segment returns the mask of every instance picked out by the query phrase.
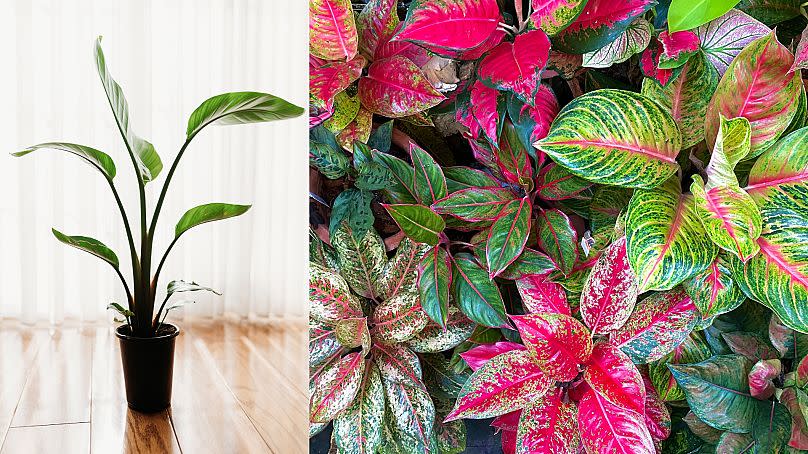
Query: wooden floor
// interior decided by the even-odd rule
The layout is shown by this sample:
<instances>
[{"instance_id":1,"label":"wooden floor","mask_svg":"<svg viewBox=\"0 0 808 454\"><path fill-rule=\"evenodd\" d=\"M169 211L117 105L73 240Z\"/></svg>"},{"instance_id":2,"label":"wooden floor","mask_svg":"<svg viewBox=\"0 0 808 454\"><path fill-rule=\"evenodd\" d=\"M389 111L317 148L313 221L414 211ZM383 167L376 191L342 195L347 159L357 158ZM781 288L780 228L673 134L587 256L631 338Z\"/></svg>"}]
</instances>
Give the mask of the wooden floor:
<instances>
[{"instance_id":1,"label":"wooden floor","mask_svg":"<svg viewBox=\"0 0 808 454\"><path fill-rule=\"evenodd\" d=\"M3 320L0 325L0 454L101 453L302 453L308 450L306 339L306 326L241 324L234 322L187 322L179 324L182 330L176 345L172 407L161 413L149 415L127 410L118 343L110 327L37 328Z\"/></svg>"}]
</instances>

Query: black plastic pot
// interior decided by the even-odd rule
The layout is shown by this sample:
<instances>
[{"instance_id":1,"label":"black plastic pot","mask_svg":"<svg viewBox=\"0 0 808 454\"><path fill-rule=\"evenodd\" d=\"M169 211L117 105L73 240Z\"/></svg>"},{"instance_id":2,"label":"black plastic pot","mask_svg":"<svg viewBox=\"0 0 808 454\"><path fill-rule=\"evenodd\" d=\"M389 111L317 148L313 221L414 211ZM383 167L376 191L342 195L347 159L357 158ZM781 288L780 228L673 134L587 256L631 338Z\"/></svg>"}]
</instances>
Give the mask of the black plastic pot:
<instances>
[{"instance_id":1,"label":"black plastic pot","mask_svg":"<svg viewBox=\"0 0 808 454\"><path fill-rule=\"evenodd\" d=\"M165 323L155 337L144 338L130 335L128 325L122 325L116 329L116 335L119 339L128 406L134 410L145 413L157 412L170 406L172 389L173 367L175 341L180 332L176 326Z\"/></svg>"}]
</instances>

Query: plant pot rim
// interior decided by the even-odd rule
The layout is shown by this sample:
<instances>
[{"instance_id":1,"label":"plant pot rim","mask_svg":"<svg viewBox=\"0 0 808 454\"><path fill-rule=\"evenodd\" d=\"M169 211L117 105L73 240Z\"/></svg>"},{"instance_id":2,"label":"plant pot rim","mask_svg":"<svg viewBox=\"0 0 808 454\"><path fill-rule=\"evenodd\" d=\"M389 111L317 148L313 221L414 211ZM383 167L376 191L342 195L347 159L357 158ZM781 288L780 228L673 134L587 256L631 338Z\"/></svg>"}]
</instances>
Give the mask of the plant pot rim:
<instances>
[{"instance_id":1,"label":"plant pot rim","mask_svg":"<svg viewBox=\"0 0 808 454\"><path fill-rule=\"evenodd\" d=\"M175 325L168 323L163 323L163 325L174 329L173 331L159 336L147 337L141 337L127 334L122 330L129 330L129 325L121 325L116 328L115 333L118 339L136 342L158 342L167 340L175 337L179 335L180 329Z\"/></svg>"}]
</instances>

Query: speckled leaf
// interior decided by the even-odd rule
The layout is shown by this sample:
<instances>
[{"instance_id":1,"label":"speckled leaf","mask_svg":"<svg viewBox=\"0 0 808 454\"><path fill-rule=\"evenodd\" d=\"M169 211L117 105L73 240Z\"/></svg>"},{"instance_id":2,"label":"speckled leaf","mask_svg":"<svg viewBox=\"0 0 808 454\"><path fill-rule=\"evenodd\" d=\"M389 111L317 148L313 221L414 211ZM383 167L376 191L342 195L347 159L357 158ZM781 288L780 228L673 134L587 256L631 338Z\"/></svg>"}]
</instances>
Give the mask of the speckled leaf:
<instances>
[{"instance_id":1,"label":"speckled leaf","mask_svg":"<svg viewBox=\"0 0 808 454\"><path fill-rule=\"evenodd\" d=\"M431 322L421 331L408 341L412 350L419 353L436 353L450 350L470 337L477 325L466 317L459 309L454 306L449 306L447 319L444 327Z\"/></svg>"},{"instance_id":2,"label":"speckled leaf","mask_svg":"<svg viewBox=\"0 0 808 454\"><path fill-rule=\"evenodd\" d=\"M333 440L339 452L349 454L368 454L376 452L382 441L382 429L385 407L385 395L380 373L376 365L370 365L365 371L362 384L352 404L334 420Z\"/></svg>"},{"instance_id":3,"label":"speckled leaf","mask_svg":"<svg viewBox=\"0 0 808 454\"><path fill-rule=\"evenodd\" d=\"M480 419L501 415L524 407L529 403L545 395L554 382L544 374L536 363L531 353L523 350L516 350L501 354L493 358L472 374L462 389L452 411L447 417L447 421L463 418Z\"/></svg>"},{"instance_id":4,"label":"speckled leaf","mask_svg":"<svg viewBox=\"0 0 808 454\"><path fill-rule=\"evenodd\" d=\"M376 293L383 299L387 299L395 295L400 291L411 292L417 292L418 274L417 267L423 257L430 248L427 244L417 244L408 238L404 238L400 244L394 257L388 261L384 268L382 275L376 282Z\"/></svg>"},{"instance_id":5,"label":"speckled leaf","mask_svg":"<svg viewBox=\"0 0 808 454\"><path fill-rule=\"evenodd\" d=\"M446 226L445 221L428 207L423 205L413 204L384 204L382 205L408 238L418 243L423 243L434 246L438 243L440 235Z\"/></svg>"},{"instance_id":6,"label":"speckled leaf","mask_svg":"<svg viewBox=\"0 0 808 454\"><path fill-rule=\"evenodd\" d=\"M338 319L362 316L362 312L360 304L356 297L351 293L347 282L338 274L328 270L318 264L310 264L309 291L310 315L313 319L328 323L335 323Z\"/></svg>"},{"instance_id":7,"label":"speckled leaf","mask_svg":"<svg viewBox=\"0 0 808 454\"><path fill-rule=\"evenodd\" d=\"M309 25L310 53L318 57L327 60L351 60L357 54L358 46L358 36L350 0L309 0Z\"/></svg>"},{"instance_id":8,"label":"speckled leaf","mask_svg":"<svg viewBox=\"0 0 808 454\"><path fill-rule=\"evenodd\" d=\"M732 352L747 357L753 362L764 359L773 359L779 357L779 352L769 344L767 340L757 333L737 331L732 332L722 333L722 337Z\"/></svg>"},{"instance_id":9,"label":"speckled leaf","mask_svg":"<svg viewBox=\"0 0 808 454\"><path fill-rule=\"evenodd\" d=\"M387 400L388 413L399 433L414 440L418 446L411 446L415 452L421 452L424 446L428 446L435 419L435 407L427 391L421 387L411 386L405 383L386 380L382 380Z\"/></svg>"},{"instance_id":10,"label":"speckled leaf","mask_svg":"<svg viewBox=\"0 0 808 454\"><path fill-rule=\"evenodd\" d=\"M517 289L522 299L522 305L526 312L533 313L554 313L567 315L571 315L571 311L563 287L556 283L548 281L546 275L533 274L525 276L516 281Z\"/></svg>"},{"instance_id":11,"label":"speckled leaf","mask_svg":"<svg viewBox=\"0 0 808 454\"><path fill-rule=\"evenodd\" d=\"M634 55L643 51L648 45L650 41L652 33L652 25L646 20L640 17L633 21L625 31L624 31L612 41L597 50L583 54L582 66L592 68L606 68L618 63L622 63Z\"/></svg>"},{"instance_id":12,"label":"speckled leaf","mask_svg":"<svg viewBox=\"0 0 808 454\"><path fill-rule=\"evenodd\" d=\"M530 230L531 210L531 202L527 196L519 200L515 200L506 205L499 217L490 228L486 244L486 260L490 277L493 278L502 273L522 252L527 241Z\"/></svg>"},{"instance_id":13,"label":"speckled leaf","mask_svg":"<svg viewBox=\"0 0 808 454\"><path fill-rule=\"evenodd\" d=\"M335 335L334 328L313 318L309 320L309 367L315 367L321 365L329 358L331 357L342 348Z\"/></svg>"},{"instance_id":14,"label":"speckled leaf","mask_svg":"<svg viewBox=\"0 0 808 454\"><path fill-rule=\"evenodd\" d=\"M707 111L705 130L708 146L714 146L719 128L719 115L731 118L742 116L748 119L752 129L750 157L757 156L771 146L786 129L797 111L799 94L802 86L799 75L787 72L793 61L793 56L776 38L773 32L752 42L734 59L719 83Z\"/></svg>"},{"instance_id":15,"label":"speckled leaf","mask_svg":"<svg viewBox=\"0 0 808 454\"><path fill-rule=\"evenodd\" d=\"M471 255L463 253L452 256L452 281L451 290L453 298L459 305L462 311L472 320L482 325L494 327L500 327L507 323L504 303L497 284L490 279L488 273L475 261Z\"/></svg>"},{"instance_id":16,"label":"speckled leaf","mask_svg":"<svg viewBox=\"0 0 808 454\"><path fill-rule=\"evenodd\" d=\"M570 274L578 258L578 236L567 215L558 209L551 209L547 210L540 210L536 227L538 245L553 261L559 270L566 275Z\"/></svg>"},{"instance_id":17,"label":"speckled leaf","mask_svg":"<svg viewBox=\"0 0 808 454\"><path fill-rule=\"evenodd\" d=\"M562 52L580 54L597 50L612 41L628 27L634 19L649 10L655 3L651 0L633 0L622 2L618 2L603 0L589 0L576 20L554 37L553 47Z\"/></svg>"},{"instance_id":18,"label":"speckled leaf","mask_svg":"<svg viewBox=\"0 0 808 454\"><path fill-rule=\"evenodd\" d=\"M532 105L540 82L540 75L549 58L550 41L545 33L540 30L533 30L516 36L513 42L503 42L491 50L481 62L478 71L479 79L488 86L499 90L512 92L525 102Z\"/></svg>"},{"instance_id":19,"label":"speckled leaf","mask_svg":"<svg viewBox=\"0 0 808 454\"><path fill-rule=\"evenodd\" d=\"M596 188L590 206L590 223L593 236L596 236L601 233L613 231L619 214L627 207L632 195L632 190L613 186L607 186L603 185Z\"/></svg>"},{"instance_id":20,"label":"speckled leaf","mask_svg":"<svg viewBox=\"0 0 808 454\"><path fill-rule=\"evenodd\" d=\"M652 37L651 42L647 48L642 53L640 59L640 68L644 76L654 80L663 86L667 86L672 80L675 80L680 68L673 69L663 69L657 68L662 51L662 46L656 38Z\"/></svg>"},{"instance_id":21,"label":"speckled leaf","mask_svg":"<svg viewBox=\"0 0 808 454\"><path fill-rule=\"evenodd\" d=\"M530 17L531 24L551 36L560 32L576 19L586 4L587 0L531 0L532 6L532 13Z\"/></svg>"},{"instance_id":22,"label":"speckled leaf","mask_svg":"<svg viewBox=\"0 0 808 454\"><path fill-rule=\"evenodd\" d=\"M331 420L350 405L356 396L361 384L365 361L360 353L355 352L347 355L324 370L315 380L315 388L311 397L309 417L312 422L327 422Z\"/></svg>"},{"instance_id":23,"label":"speckled leaf","mask_svg":"<svg viewBox=\"0 0 808 454\"><path fill-rule=\"evenodd\" d=\"M600 394L589 388L584 394L578 405L578 422L582 443L587 452L597 453L620 452L636 454L652 454L656 452L652 438L645 423L643 413L638 413L633 410L613 404Z\"/></svg>"},{"instance_id":24,"label":"speckled leaf","mask_svg":"<svg viewBox=\"0 0 808 454\"><path fill-rule=\"evenodd\" d=\"M525 346L518 343L506 341L499 341L488 344L482 344L468 350L459 354L472 370L476 371L492 358L506 352L514 350L526 350Z\"/></svg>"},{"instance_id":25,"label":"speckled leaf","mask_svg":"<svg viewBox=\"0 0 808 454\"><path fill-rule=\"evenodd\" d=\"M584 378L594 391L613 404L640 414L644 414L644 405L646 394L641 374L629 357L616 347L604 342L595 344L584 374Z\"/></svg>"},{"instance_id":26,"label":"speckled leaf","mask_svg":"<svg viewBox=\"0 0 808 454\"><path fill-rule=\"evenodd\" d=\"M372 113L362 106L357 113L354 119L337 134L336 139L342 148L348 151L352 151L354 142L359 142L363 143L367 142L371 133L372 125Z\"/></svg>"},{"instance_id":27,"label":"speckled leaf","mask_svg":"<svg viewBox=\"0 0 808 454\"><path fill-rule=\"evenodd\" d=\"M427 325L429 318L420 305L418 295L413 293L400 292L395 296L376 307L371 320L373 325L371 333L373 337L385 342L404 342L411 338Z\"/></svg>"},{"instance_id":28,"label":"speckled leaf","mask_svg":"<svg viewBox=\"0 0 808 454\"><path fill-rule=\"evenodd\" d=\"M632 268L638 276L640 292L651 290L667 290L708 268L718 253L718 249L707 236L696 212L694 198L690 195L682 195L678 178L673 177L659 188L648 190L635 190L626 212L627 255Z\"/></svg>"},{"instance_id":29,"label":"speckled leaf","mask_svg":"<svg viewBox=\"0 0 808 454\"><path fill-rule=\"evenodd\" d=\"M369 66L367 76L360 79L358 94L363 106L372 112L391 118L399 118L415 114L432 107L443 101L445 97L432 86L418 66L404 56L397 55L392 57L376 61Z\"/></svg>"},{"instance_id":30,"label":"speckled leaf","mask_svg":"<svg viewBox=\"0 0 808 454\"><path fill-rule=\"evenodd\" d=\"M473 187L454 192L448 196L437 201L432 205L432 209L438 214L449 215L465 221L474 222L492 220L496 219L506 204L516 199L516 195L508 189L497 187Z\"/></svg>"},{"instance_id":31,"label":"speckled leaf","mask_svg":"<svg viewBox=\"0 0 808 454\"><path fill-rule=\"evenodd\" d=\"M670 69L679 67L685 64L689 59L699 48L699 38L693 31L679 31L671 33L665 30L659 34L658 38L662 46L658 67L662 69Z\"/></svg>"},{"instance_id":32,"label":"speckled leaf","mask_svg":"<svg viewBox=\"0 0 808 454\"><path fill-rule=\"evenodd\" d=\"M580 302L580 309L583 320L594 333L602 334L620 328L629 318L634 308L638 294L635 276L629 264L627 259L625 238L620 238L609 246L599 258L585 282Z\"/></svg>"},{"instance_id":33,"label":"speckled leaf","mask_svg":"<svg viewBox=\"0 0 808 454\"><path fill-rule=\"evenodd\" d=\"M458 454L466 452L466 427L464 422L460 421L452 421L444 424L440 420L436 420L436 422L433 433L436 438L438 449L441 454ZM437 419L441 419L443 417L438 415Z\"/></svg>"},{"instance_id":34,"label":"speckled leaf","mask_svg":"<svg viewBox=\"0 0 808 454\"><path fill-rule=\"evenodd\" d=\"M745 296L735 282L726 261L725 254L720 253L707 269L684 282L684 287L694 304L698 309L703 319L709 319L737 308L745 300Z\"/></svg>"},{"instance_id":35,"label":"speckled leaf","mask_svg":"<svg viewBox=\"0 0 808 454\"><path fill-rule=\"evenodd\" d=\"M448 317L449 301L449 290L451 282L450 261L448 252L443 247L433 247L424 257L418 267L419 275L418 293L420 297L420 304L424 311L430 318L441 326L445 326Z\"/></svg>"},{"instance_id":36,"label":"speckled leaf","mask_svg":"<svg viewBox=\"0 0 808 454\"><path fill-rule=\"evenodd\" d=\"M333 233L332 244L336 250L342 275L348 283L353 291L362 296L371 298L375 296L375 282L379 280L386 264L387 258L383 241L376 231L371 228L360 238L355 238L352 229L344 223Z\"/></svg>"},{"instance_id":37,"label":"speckled leaf","mask_svg":"<svg viewBox=\"0 0 808 454\"><path fill-rule=\"evenodd\" d=\"M756 300L764 303L776 313L786 326L801 332L808 332L808 307L804 303L808 298L808 227L808 155L804 152L808 137L808 127L790 134L760 156L750 171L747 191L759 206L765 228L757 241L761 252L743 265L738 261L731 262L734 274L740 286L746 294Z\"/></svg>"},{"instance_id":38,"label":"speckled leaf","mask_svg":"<svg viewBox=\"0 0 808 454\"><path fill-rule=\"evenodd\" d=\"M679 401L685 399L684 392L672 376L666 364L688 364L700 362L709 358L712 356L712 352L703 335L701 332L693 332L670 353L658 361L649 364L649 376L656 390L664 401Z\"/></svg>"},{"instance_id":39,"label":"speckled leaf","mask_svg":"<svg viewBox=\"0 0 808 454\"><path fill-rule=\"evenodd\" d=\"M720 355L695 364L672 364L668 366L677 382L682 388L692 411L703 421L717 429L738 433L747 433L751 431L757 406L760 402L750 395L747 377L753 363L741 355Z\"/></svg>"},{"instance_id":40,"label":"speckled leaf","mask_svg":"<svg viewBox=\"0 0 808 454\"><path fill-rule=\"evenodd\" d=\"M315 106L329 111L333 111L334 105L334 99L336 95L344 90L359 77L367 61L362 56L358 56L347 62L331 62L310 70L309 98L311 103Z\"/></svg>"},{"instance_id":41,"label":"speckled leaf","mask_svg":"<svg viewBox=\"0 0 808 454\"><path fill-rule=\"evenodd\" d=\"M351 318L341 319L337 321L334 330L336 338L342 346L349 349L362 347L362 352L368 352L370 348L370 344L371 340L366 317Z\"/></svg>"},{"instance_id":42,"label":"speckled leaf","mask_svg":"<svg viewBox=\"0 0 808 454\"><path fill-rule=\"evenodd\" d=\"M642 364L658 360L669 353L686 338L699 319L699 314L690 298L682 288L676 288L670 291L655 293L639 302L634 311L624 325L611 333L609 342L618 347L630 356L635 363Z\"/></svg>"},{"instance_id":43,"label":"speckled leaf","mask_svg":"<svg viewBox=\"0 0 808 454\"><path fill-rule=\"evenodd\" d=\"M671 416L669 410L656 391L646 374L643 372L643 380L646 392L645 407L645 422L653 440L657 442L667 439L671 433Z\"/></svg>"},{"instance_id":44,"label":"speckled leaf","mask_svg":"<svg viewBox=\"0 0 808 454\"><path fill-rule=\"evenodd\" d=\"M732 61L744 47L756 39L764 36L771 31L768 27L745 13L736 9L731 9L725 14L718 18L698 27L695 32L699 39L701 48L718 72L720 77L724 74Z\"/></svg>"},{"instance_id":45,"label":"speckled leaf","mask_svg":"<svg viewBox=\"0 0 808 454\"><path fill-rule=\"evenodd\" d=\"M538 364L548 377L557 381L572 381L587 362L592 351L592 341L589 332L582 323L568 315L548 313L535 313L511 317L527 349L535 355Z\"/></svg>"},{"instance_id":46,"label":"speckled leaf","mask_svg":"<svg viewBox=\"0 0 808 454\"><path fill-rule=\"evenodd\" d=\"M401 344L384 344L375 342L373 346L374 357L381 373L383 379L390 382L403 383L409 386L418 387L423 387L422 376L422 369L418 356L405 346Z\"/></svg>"},{"instance_id":47,"label":"speckled leaf","mask_svg":"<svg viewBox=\"0 0 808 454\"><path fill-rule=\"evenodd\" d=\"M682 135L682 148L688 148L704 140L704 120L709 102L715 90L719 80L717 72L708 61L704 53L699 52L688 60L678 77L664 87L657 82L650 78L644 78L642 86L642 94L664 106L672 116L676 122Z\"/></svg>"},{"instance_id":48,"label":"speckled leaf","mask_svg":"<svg viewBox=\"0 0 808 454\"><path fill-rule=\"evenodd\" d=\"M577 408L575 404L563 399L563 389L558 389L550 392L543 398L529 404L521 413L517 433L516 454L574 454L578 452L580 440L577 417Z\"/></svg>"},{"instance_id":49,"label":"speckled leaf","mask_svg":"<svg viewBox=\"0 0 808 454\"><path fill-rule=\"evenodd\" d=\"M676 158L681 146L681 135L674 120L665 108L646 97L636 93L612 89L604 89L590 92L576 98L564 107L554 121L548 136L533 145L573 173L594 182L629 187L649 188L659 186L678 170Z\"/></svg>"},{"instance_id":50,"label":"speckled leaf","mask_svg":"<svg viewBox=\"0 0 808 454\"><path fill-rule=\"evenodd\" d=\"M414 171L413 189L414 193L420 202L426 205L430 205L440 199L444 198L447 194L447 186L446 179L441 168L427 152L415 144L411 144L409 151Z\"/></svg>"},{"instance_id":51,"label":"speckled leaf","mask_svg":"<svg viewBox=\"0 0 808 454\"><path fill-rule=\"evenodd\" d=\"M511 122L505 122L502 129L498 147L494 148L493 152L494 158L498 166L506 181L520 186L527 191L531 191L533 184L532 180L533 174L533 170L527 145L523 143L516 126Z\"/></svg>"},{"instance_id":52,"label":"speckled leaf","mask_svg":"<svg viewBox=\"0 0 808 454\"><path fill-rule=\"evenodd\" d=\"M574 198L587 189L594 185L593 183L576 176L571 173L563 167L553 162L542 168L537 177L537 185L536 190L541 199L554 201Z\"/></svg>"},{"instance_id":53,"label":"speckled leaf","mask_svg":"<svg viewBox=\"0 0 808 454\"><path fill-rule=\"evenodd\" d=\"M412 3L402 29L394 39L399 40L407 40L425 47L434 52L447 51L459 51L471 49L480 45L494 33L501 18L496 0L420 0Z\"/></svg>"},{"instance_id":54,"label":"speckled leaf","mask_svg":"<svg viewBox=\"0 0 808 454\"><path fill-rule=\"evenodd\" d=\"M499 107L501 98L498 90L488 87L479 80L476 80L470 89L469 110L471 114L471 121L475 121L487 139L491 142L496 143L498 139L499 122L501 110ZM472 136L476 137L479 135L474 132L474 125L471 124Z\"/></svg>"},{"instance_id":55,"label":"speckled leaf","mask_svg":"<svg viewBox=\"0 0 808 454\"><path fill-rule=\"evenodd\" d=\"M364 7L357 17L356 22L359 39L359 51L369 57L374 57L378 46L392 35L400 22L397 13L397 8L398 4L397 0L371 0L366 3Z\"/></svg>"}]
</instances>

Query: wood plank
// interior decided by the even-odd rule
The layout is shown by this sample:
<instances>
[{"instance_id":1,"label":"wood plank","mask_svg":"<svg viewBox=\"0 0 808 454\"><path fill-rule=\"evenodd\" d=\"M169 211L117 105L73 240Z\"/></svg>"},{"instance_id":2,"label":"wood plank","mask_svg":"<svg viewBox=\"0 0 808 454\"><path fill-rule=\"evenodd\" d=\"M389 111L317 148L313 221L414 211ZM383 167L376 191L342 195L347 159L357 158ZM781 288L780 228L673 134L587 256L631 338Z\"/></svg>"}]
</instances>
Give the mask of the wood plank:
<instances>
[{"instance_id":1,"label":"wood plank","mask_svg":"<svg viewBox=\"0 0 808 454\"><path fill-rule=\"evenodd\" d=\"M254 349L248 348L253 327L230 323L211 326L195 325L188 329L196 339L195 344L206 360L212 363L212 367L216 368L263 438L274 452L283 453L303 453L308 451L307 435L308 421L306 410L308 402L307 394L292 383L278 370L299 369L304 365L304 356L289 362L283 357L277 357L273 364L268 364ZM272 334L273 337L281 337L290 334L281 330Z\"/></svg>"},{"instance_id":2,"label":"wood plank","mask_svg":"<svg viewBox=\"0 0 808 454\"><path fill-rule=\"evenodd\" d=\"M185 331L177 338L172 406L170 411L171 417L181 449L187 453L207 452L216 453L259 453L272 452L241 407L216 368L214 362L194 345L194 338L192 333Z\"/></svg>"},{"instance_id":3,"label":"wood plank","mask_svg":"<svg viewBox=\"0 0 808 454\"><path fill-rule=\"evenodd\" d=\"M66 424L24 427L15 427L10 429L0 454L51 454L55 453L66 454L89 454L90 423L78 423L76 424Z\"/></svg>"},{"instance_id":4,"label":"wood plank","mask_svg":"<svg viewBox=\"0 0 808 454\"><path fill-rule=\"evenodd\" d=\"M31 373L27 381L12 421L11 427L88 422L90 418L91 372L92 368L92 341L94 330L75 328L59 328L44 343L35 359Z\"/></svg>"},{"instance_id":5,"label":"wood plank","mask_svg":"<svg viewBox=\"0 0 808 454\"><path fill-rule=\"evenodd\" d=\"M16 323L6 323L0 325L0 379L0 446L2 446L24 387L31 370L33 362L41 346L46 338L44 331L23 327Z\"/></svg>"},{"instance_id":6,"label":"wood plank","mask_svg":"<svg viewBox=\"0 0 808 454\"><path fill-rule=\"evenodd\" d=\"M172 428L168 411L151 414L144 414L128 409L126 402L124 382L118 340L114 335L113 329L98 327L96 331L93 356L91 441L91 452L100 454L120 452L122 446L125 453L179 453L180 449Z\"/></svg>"}]
</instances>

